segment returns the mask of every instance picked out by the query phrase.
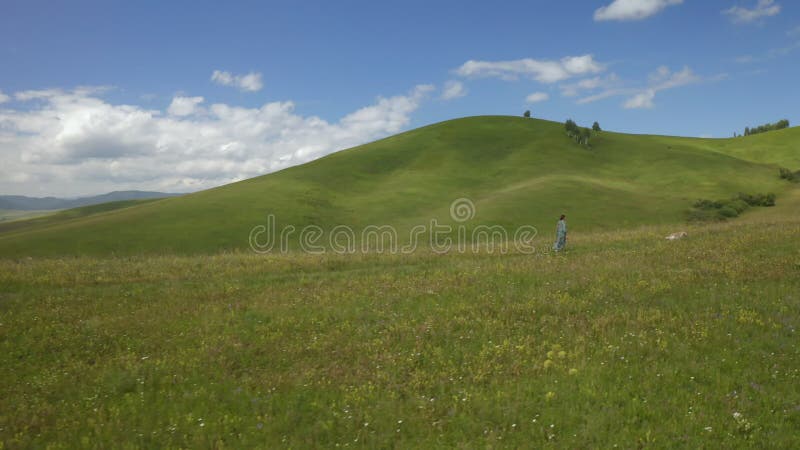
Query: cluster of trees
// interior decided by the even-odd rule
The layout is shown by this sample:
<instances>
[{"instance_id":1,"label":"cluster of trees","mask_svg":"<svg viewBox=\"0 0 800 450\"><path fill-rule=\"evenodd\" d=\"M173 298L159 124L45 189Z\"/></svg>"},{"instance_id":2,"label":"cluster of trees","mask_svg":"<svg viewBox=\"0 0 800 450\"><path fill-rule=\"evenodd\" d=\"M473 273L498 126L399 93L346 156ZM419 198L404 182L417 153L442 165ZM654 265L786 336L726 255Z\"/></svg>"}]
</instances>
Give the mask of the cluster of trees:
<instances>
[{"instance_id":1,"label":"cluster of trees","mask_svg":"<svg viewBox=\"0 0 800 450\"><path fill-rule=\"evenodd\" d=\"M780 168L779 170L780 174L780 178L788 181L795 182L800 182L800 170L793 172L789 169L785 168Z\"/></svg>"},{"instance_id":2,"label":"cluster of trees","mask_svg":"<svg viewBox=\"0 0 800 450\"><path fill-rule=\"evenodd\" d=\"M598 122L594 122L591 130L588 128L578 126L576 122L569 118L565 123L566 134L582 145L589 146L589 141L592 136L592 132L597 133L602 131Z\"/></svg>"},{"instance_id":3,"label":"cluster of trees","mask_svg":"<svg viewBox=\"0 0 800 450\"><path fill-rule=\"evenodd\" d=\"M589 141L593 135L602 131L601 127L597 121L594 122L591 129L584 127L580 127L576 122L571 119L567 119L565 123L566 134L582 145L589 146ZM523 114L523 117L530 118L531 114L530 110L526 110Z\"/></svg>"},{"instance_id":4,"label":"cluster of trees","mask_svg":"<svg viewBox=\"0 0 800 450\"><path fill-rule=\"evenodd\" d=\"M751 194L739 193L737 197L724 200L714 200L702 199L698 200L692 205L693 209L689 211L689 221L700 221L723 220L736 217L749 208L755 206L770 207L775 205L775 194L770 193L764 194Z\"/></svg>"},{"instance_id":5,"label":"cluster of trees","mask_svg":"<svg viewBox=\"0 0 800 450\"><path fill-rule=\"evenodd\" d=\"M779 130L784 128L788 128L790 125L789 121L785 119L778 121L774 123L769 123L752 128L746 127L744 131L744 136L748 136L754 134L762 133L770 131Z\"/></svg>"}]
</instances>

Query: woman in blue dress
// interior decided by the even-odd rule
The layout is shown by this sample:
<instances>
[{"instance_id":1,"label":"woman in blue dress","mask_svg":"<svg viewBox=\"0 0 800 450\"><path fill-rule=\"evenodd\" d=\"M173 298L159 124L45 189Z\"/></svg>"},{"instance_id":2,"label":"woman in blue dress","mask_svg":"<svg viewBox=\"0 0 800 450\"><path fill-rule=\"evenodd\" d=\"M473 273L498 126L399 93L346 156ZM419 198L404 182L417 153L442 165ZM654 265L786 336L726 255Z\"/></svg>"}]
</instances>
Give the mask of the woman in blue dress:
<instances>
[{"instance_id":1,"label":"woman in blue dress","mask_svg":"<svg viewBox=\"0 0 800 450\"><path fill-rule=\"evenodd\" d=\"M566 216L562 214L557 224L556 235L557 233L556 240L553 247L556 252L564 249L566 245L567 239L567 225L565 220Z\"/></svg>"}]
</instances>

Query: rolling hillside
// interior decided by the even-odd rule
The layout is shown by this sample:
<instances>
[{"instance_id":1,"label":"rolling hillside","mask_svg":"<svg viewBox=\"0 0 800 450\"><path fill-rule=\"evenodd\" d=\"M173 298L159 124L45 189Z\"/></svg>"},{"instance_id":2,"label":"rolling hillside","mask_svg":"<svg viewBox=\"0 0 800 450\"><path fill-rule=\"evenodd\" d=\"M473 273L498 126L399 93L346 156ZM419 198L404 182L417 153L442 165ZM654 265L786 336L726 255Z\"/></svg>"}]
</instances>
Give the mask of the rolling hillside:
<instances>
[{"instance_id":1,"label":"rolling hillside","mask_svg":"<svg viewBox=\"0 0 800 450\"><path fill-rule=\"evenodd\" d=\"M591 150L576 144L566 136L561 123L530 119L490 116L464 118L431 125L338 153L279 172L176 198L169 198L100 213L37 224L0 234L0 254L7 256L72 254L205 253L247 248L250 229L265 223L266 214L275 214L278 227L316 225L328 230L341 223L359 230L368 225L393 225L402 233L435 218L441 223L453 223L448 211L455 198L470 198L478 211L468 226L499 224L510 229L529 223L548 234L559 214L568 214L572 232L615 229L651 224L684 223L686 210L696 198L726 199L739 193L775 192L779 203L791 185L777 177L779 165L800 170L800 128L735 139L703 139L621 134L604 132L593 138Z\"/></svg>"},{"instance_id":2,"label":"rolling hillside","mask_svg":"<svg viewBox=\"0 0 800 450\"><path fill-rule=\"evenodd\" d=\"M0 209L23 211L38 211L68 209L75 208L111 202L171 197L177 196L182 194L167 193L146 191L116 191L108 193L89 197L71 198L41 197L32 197L13 195L0 195Z\"/></svg>"},{"instance_id":3,"label":"rolling hillside","mask_svg":"<svg viewBox=\"0 0 800 450\"><path fill-rule=\"evenodd\" d=\"M103 213L119 209L132 207L138 205L144 204L159 199L149 199L127 200L113 201L85 206L59 211L40 211L28 212L30 216L17 219L19 220L0 221L0 233L8 232L16 230L22 230L37 229L49 225L56 225L76 219ZM18 214L24 211L15 211Z\"/></svg>"}]
</instances>

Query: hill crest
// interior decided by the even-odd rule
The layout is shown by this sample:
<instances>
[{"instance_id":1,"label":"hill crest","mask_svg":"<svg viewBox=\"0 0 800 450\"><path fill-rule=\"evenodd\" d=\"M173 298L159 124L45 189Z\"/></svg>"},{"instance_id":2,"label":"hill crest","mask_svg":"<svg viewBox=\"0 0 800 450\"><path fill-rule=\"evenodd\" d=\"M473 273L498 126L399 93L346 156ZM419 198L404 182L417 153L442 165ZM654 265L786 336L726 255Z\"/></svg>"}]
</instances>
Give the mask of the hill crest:
<instances>
[{"instance_id":1,"label":"hill crest","mask_svg":"<svg viewBox=\"0 0 800 450\"><path fill-rule=\"evenodd\" d=\"M793 164L796 128L740 138L710 139L624 134L604 131L592 137L590 149L567 138L563 124L542 120L500 116L478 116L451 120L415 129L274 173L175 198L169 198L29 229L0 234L0 252L4 254L202 253L247 249L250 229L263 224L268 213L276 217L276 226L317 226L326 232L341 224L358 229L371 225L391 225L403 233L434 218L447 223L452 201L467 197L477 208L469 226L496 225L509 229L527 224L548 231L559 214L567 213L575 230L624 228L649 224L684 223L686 210L696 198L727 198L739 192L775 192L779 196L791 186L778 178L777 166Z\"/></svg>"}]
</instances>

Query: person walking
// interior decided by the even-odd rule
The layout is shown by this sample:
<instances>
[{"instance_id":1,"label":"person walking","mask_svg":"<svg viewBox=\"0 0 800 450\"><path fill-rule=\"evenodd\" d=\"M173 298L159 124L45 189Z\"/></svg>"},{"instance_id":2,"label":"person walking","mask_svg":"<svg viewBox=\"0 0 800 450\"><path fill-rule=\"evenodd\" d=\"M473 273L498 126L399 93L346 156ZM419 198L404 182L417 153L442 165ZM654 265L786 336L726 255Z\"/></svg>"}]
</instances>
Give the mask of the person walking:
<instances>
[{"instance_id":1,"label":"person walking","mask_svg":"<svg viewBox=\"0 0 800 450\"><path fill-rule=\"evenodd\" d=\"M562 214L557 224L556 233L556 240L553 247L554 251L558 252L565 249L566 244L567 240L567 229L566 216Z\"/></svg>"}]
</instances>

